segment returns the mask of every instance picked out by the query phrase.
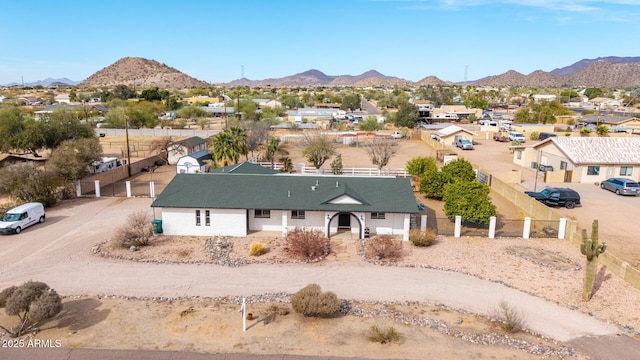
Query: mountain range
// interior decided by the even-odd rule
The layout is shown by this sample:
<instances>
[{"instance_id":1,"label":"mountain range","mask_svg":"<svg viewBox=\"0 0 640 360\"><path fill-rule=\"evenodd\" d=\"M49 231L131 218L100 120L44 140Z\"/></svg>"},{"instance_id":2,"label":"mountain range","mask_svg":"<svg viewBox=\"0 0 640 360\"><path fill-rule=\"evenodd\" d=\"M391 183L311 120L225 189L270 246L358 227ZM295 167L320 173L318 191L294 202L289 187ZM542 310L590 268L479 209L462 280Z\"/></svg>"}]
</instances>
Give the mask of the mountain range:
<instances>
[{"instance_id":1,"label":"mountain range","mask_svg":"<svg viewBox=\"0 0 640 360\"><path fill-rule=\"evenodd\" d=\"M66 78L47 78L43 80L39 80L34 82L30 82L24 83L24 86L63 86L71 86L79 84L81 82L71 80L65 77ZM22 86L23 84L13 82L5 85L3 86Z\"/></svg>"},{"instance_id":2,"label":"mountain range","mask_svg":"<svg viewBox=\"0 0 640 360\"><path fill-rule=\"evenodd\" d=\"M640 57L611 57L584 59L565 67L555 69L550 72L537 70L527 75L511 70L501 74L463 83L480 86L517 86L540 87L565 86L614 87L635 87L640 85ZM107 87L122 84L137 88L157 87L162 88L180 88L205 87L211 85L157 61L134 57L125 57L95 73L80 83L67 79L50 79L24 84L29 86L40 85L44 86L59 85L78 85L82 87ZM406 85L419 86L441 86L454 84L432 76L427 76L416 82L396 77L384 75L373 69L359 75L341 75L335 76L327 75L315 68L304 72L284 77L260 80L238 79L222 85L231 87L238 86L271 86L275 87L310 86L347 86L360 87L383 86L402 86ZM7 86L21 84L12 83Z\"/></svg>"}]
</instances>

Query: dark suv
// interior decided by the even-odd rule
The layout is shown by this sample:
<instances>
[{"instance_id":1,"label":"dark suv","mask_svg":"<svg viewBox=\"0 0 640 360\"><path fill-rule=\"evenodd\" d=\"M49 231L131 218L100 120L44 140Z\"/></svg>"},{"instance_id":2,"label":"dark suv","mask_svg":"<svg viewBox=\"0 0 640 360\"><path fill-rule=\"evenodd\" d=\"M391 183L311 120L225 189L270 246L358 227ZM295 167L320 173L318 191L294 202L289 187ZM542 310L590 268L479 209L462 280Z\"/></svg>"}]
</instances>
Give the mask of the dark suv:
<instances>
[{"instance_id":1,"label":"dark suv","mask_svg":"<svg viewBox=\"0 0 640 360\"><path fill-rule=\"evenodd\" d=\"M545 188L539 192L524 192L529 196L547 205L552 206L564 206L569 209L573 209L576 205L580 205L580 195L575 191L571 189L567 188Z\"/></svg>"}]
</instances>

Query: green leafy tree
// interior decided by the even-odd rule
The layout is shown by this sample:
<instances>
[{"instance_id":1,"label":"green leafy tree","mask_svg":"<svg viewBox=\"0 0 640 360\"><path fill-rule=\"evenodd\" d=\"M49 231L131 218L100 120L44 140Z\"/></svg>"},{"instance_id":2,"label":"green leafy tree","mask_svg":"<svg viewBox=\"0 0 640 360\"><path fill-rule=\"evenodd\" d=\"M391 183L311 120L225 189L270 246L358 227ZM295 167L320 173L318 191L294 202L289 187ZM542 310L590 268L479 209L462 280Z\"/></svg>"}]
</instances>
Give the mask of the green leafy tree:
<instances>
[{"instance_id":1,"label":"green leafy tree","mask_svg":"<svg viewBox=\"0 0 640 360\"><path fill-rule=\"evenodd\" d=\"M604 136L608 133L609 129L608 126L604 125L600 125L596 127L596 130L595 130L599 137L600 136Z\"/></svg>"},{"instance_id":2,"label":"green leafy tree","mask_svg":"<svg viewBox=\"0 0 640 360\"><path fill-rule=\"evenodd\" d=\"M16 106L11 106L9 107L4 107L0 108L0 152L9 152L17 148L18 140L21 133L24 129L24 125L26 117L24 113Z\"/></svg>"},{"instance_id":3,"label":"green leafy tree","mask_svg":"<svg viewBox=\"0 0 640 360\"><path fill-rule=\"evenodd\" d=\"M258 106L254 101L250 100L242 100L240 103L240 111L242 115L242 120L245 120L256 121L259 119Z\"/></svg>"},{"instance_id":4,"label":"green leafy tree","mask_svg":"<svg viewBox=\"0 0 640 360\"><path fill-rule=\"evenodd\" d=\"M444 207L445 215L450 219L460 215L465 223L476 224L488 224L491 216L496 216L496 208L489 197L490 189L488 186L477 181L465 181L460 180L447 184L444 188L443 200L445 204Z\"/></svg>"},{"instance_id":5,"label":"green leafy tree","mask_svg":"<svg viewBox=\"0 0 640 360\"><path fill-rule=\"evenodd\" d=\"M140 103L134 106L130 106L126 109L125 113L127 117L130 128L154 128L158 121L156 114L155 108L150 103L146 102L144 103Z\"/></svg>"},{"instance_id":6,"label":"green leafy tree","mask_svg":"<svg viewBox=\"0 0 640 360\"><path fill-rule=\"evenodd\" d=\"M125 100L133 98L136 96L135 92L126 85L117 85L113 90L111 93L110 99L116 98L119 99Z\"/></svg>"},{"instance_id":7,"label":"green leafy tree","mask_svg":"<svg viewBox=\"0 0 640 360\"><path fill-rule=\"evenodd\" d=\"M419 119L418 114L418 107L412 104L407 101L400 104L398 111L395 115L394 120L395 125L400 128L404 127L413 128Z\"/></svg>"},{"instance_id":8,"label":"green leafy tree","mask_svg":"<svg viewBox=\"0 0 640 360\"><path fill-rule=\"evenodd\" d=\"M162 100L163 96L157 86L152 88L149 88L142 91L140 97L143 99L148 100L146 101Z\"/></svg>"},{"instance_id":9,"label":"green leafy tree","mask_svg":"<svg viewBox=\"0 0 640 360\"><path fill-rule=\"evenodd\" d=\"M384 129L384 124L377 121L376 117L372 116L367 116L363 121L359 122L358 126L360 130L365 131L375 131Z\"/></svg>"},{"instance_id":10,"label":"green leafy tree","mask_svg":"<svg viewBox=\"0 0 640 360\"><path fill-rule=\"evenodd\" d=\"M420 157L415 157L408 161L406 165L406 169L409 174L415 176L422 176L428 172L437 172L437 164L436 159L432 156L427 157L425 156L418 156Z\"/></svg>"},{"instance_id":11,"label":"green leafy tree","mask_svg":"<svg viewBox=\"0 0 640 360\"><path fill-rule=\"evenodd\" d=\"M313 164L316 169L320 169L325 162L327 160L333 155L335 154L335 147L326 136L319 134L315 136L311 135L306 135L303 140L304 146L302 154L307 160Z\"/></svg>"},{"instance_id":12,"label":"green leafy tree","mask_svg":"<svg viewBox=\"0 0 640 360\"><path fill-rule=\"evenodd\" d=\"M435 171L427 171L424 175L420 182L420 192L430 198L440 200L443 198L445 185L449 184L452 180L449 174L437 170Z\"/></svg>"},{"instance_id":13,"label":"green leafy tree","mask_svg":"<svg viewBox=\"0 0 640 360\"><path fill-rule=\"evenodd\" d=\"M53 151L48 162L52 165L55 172L65 183L72 184L77 181L88 175L90 166L95 162L102 159L103 151L98 139L94 137L92 138L85 138L69 140L65 141ZM63 198L68 198L70 194L63 192Z\"/></svg>"},{"instance_id":14,"label":"green leafy tree","mask_svg":"<svg viewBox=\"0 0 640 360\"><path fill-rule=\"evenodd\" d=\"M590 100L597 97L602 97L604 93L602 89L600 88L596 88L592 87L590 88L586 88L584 92L584 95L588 97L589 101Z\"/></svg>"},{"instance_id":15,"label":"green leafy tree","mask_svg":"<svg viewBox=\"0 0 640 360\"><path fill-rule=\"evenodd\" d=\"M0 294L0 308L4 308L7 314L11 316L17 316L19 319L18 325L10 329L0 325L0 327L13 337L19 337L35 329L43 323L59 314L62 309L62 301L59 295L45 283L32 281L29 281L19 286L12 286L3 290Z\"/></svg>"},{"instance_id":16,"label":"green leafy tree","mask_svg":"<svg viewBox=\"0 0 640 360\"><path fill-rule=\"evenodd\" d=\"M333 175L343 175L343 166L341 154L338 154L335 158L331 163L331 170Z\"/></svg>"},{"instance_id":17,"label":"green leafy tree","mask_svg":"<svg viewBox=\"0 0 640 360\"><path fill-rule=\"evenodd\" d=\"M176 97L174 96L170 96L165 99L165 108L170 111L175 111L182 107L183 105L181 101Z\"/></svg>"},{"instance_id":18,"label":"green leafy tree","mask_svg":"<svg viewBox=\"0 0 640 360\"><path fill-rule=\"evenodd\" d=\"M361 99L359 94L351 93L350 94L346 94L342 99L341 109L346 110L351 110L351 111L362 108L361 107Z\"/></svg>"},{"instance_id":19,"label":"green leafy tree","mask_svg":"<svg viewBox=\"0 0 640 360\"><path fill-rule=\"evenodd\" d=\"M470 162L464 159L460 158L445 164L442 168L442 172L447 175L453 181L459 180L464 181L471 181L475 180L476 176L475 172Z\"/></svg>"},{"instance_id":20,"label":"green leafy tree","mask_svg":"<svg viewBox=\"0 0 640 360\"><path fill-rule=\"evenodd\" d=\"M531 123L532 119L528 108L520 108L515 112L514 117L514 122L519 123Z\"/></svg>"},{"instance_id":21,"label":"green leafy tree","mask_svg":"<svg viewBox=\"0 0 640 360\"><path fill-rule=\"evenodd\" d=\"M208 113L203 109L199 107L195 106L185 106L176 111L175 114L177 117L185 119L194 120L201 117L205 117Z\"/></svg>"}]
</instances>

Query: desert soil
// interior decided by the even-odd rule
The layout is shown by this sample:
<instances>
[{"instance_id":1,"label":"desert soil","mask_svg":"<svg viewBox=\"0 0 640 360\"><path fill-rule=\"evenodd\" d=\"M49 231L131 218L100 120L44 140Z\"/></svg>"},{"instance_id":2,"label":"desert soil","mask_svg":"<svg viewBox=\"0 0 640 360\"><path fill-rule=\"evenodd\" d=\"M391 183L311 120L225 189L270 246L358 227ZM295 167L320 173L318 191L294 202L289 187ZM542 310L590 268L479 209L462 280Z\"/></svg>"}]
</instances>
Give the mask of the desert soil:
<instances>
[{"instance_id":1,"label":"desert soil","mask_svg":"<svg viewBox=\"0 0 640 360\"><path fill-rule=\"evenodd\" d=\"M523 339L525 349L566 349L564 345L524 332L509 336L511 345L491 345L487 339L505 339L495 321L447 308L445 304L408 303L396 304L366 304L350 299L351 307L362 310L328 319L305 318L293 313L278 315L268 324L263 323L271 303L290 310L287 294L256 296L247 307L257 318L247 322L248 328L244 333L237 298L206 299L176 299L170 300L103 297L98 298L69 296L64 299L64 310L56 319L44 325L36 337L43 339L60 339L65 347L178 350L212 353L237 352L242 353L353 356L373 358L434 359L476 358L481 359L517 359L566 358L559 355L537 356L512 345ZM552 239L492 239L440 237L432 247L418 249L405 242L403 256L398 262L399 266L416 264L462 272L499 282L616 324L629 334L637 338L640 320L636 305L640 302L640 291L629 286L604 268L600 269L593 299L589 303L581 300L582 289L583 259L575 245ZM212 263L212 258L205 249L205 239L159 236L151 245L137 252L131 252L110 242L101 245L103 259L114 262L143 260L179 262L190 261ZM235 239L229 256L246 261L272 261L288 259L281 239L274 237L248 237ZM332 239L332 252L321 262L365 261L358 252L358 240L342 235ZM419 141L404 141L387 167L404 167L407 160L420 155L433 155L425 144ZM400 342L384 345L370 342L367 338L373 325L384 329L393 325L400 334ZM344 167L369 167L364 148L345 147L341 150ZM433 328L392 320L410 316L446 325ZM505 218L521 218L504 199L496 198L499 211ZM248 247L255 241L263 242L270 250L257 258L248 256ZM294 162L304 162L295 146L289 145L290 156ZM437 215L442 211L438 204L421 199ZM0 325L11 323L4 312L0 312ZM587 359L584 354L576 353L572 358ZM113 140L115 154L119 145ZM170 180L171 170L164 174Z\"/></svg>"}]
</instances>

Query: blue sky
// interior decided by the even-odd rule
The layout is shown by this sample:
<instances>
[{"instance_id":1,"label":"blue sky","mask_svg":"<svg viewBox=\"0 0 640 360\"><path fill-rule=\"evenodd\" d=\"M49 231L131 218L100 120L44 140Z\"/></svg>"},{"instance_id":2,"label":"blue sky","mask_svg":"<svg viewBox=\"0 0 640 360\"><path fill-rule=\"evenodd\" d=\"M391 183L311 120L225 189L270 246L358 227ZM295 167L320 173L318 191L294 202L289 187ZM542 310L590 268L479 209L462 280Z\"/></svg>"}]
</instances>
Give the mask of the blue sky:
<instances>
[{"instance_id":1,"label":"blue sky","mask_svg":"<svg viewBox=\"0 0 640 360\"><path fill-rule=\"evenodd\" d=\"M448 81L472 80L513 70L527 74L539 69L547 71L566 66L582 59L606 56L640 56L640 0L576 0L572 1L550 0L441 0L232 0L152 1L130 0L88 1L0 0L0 84L37 81L49 77L80 81L123 57L143 57L164 63L198 79L212 83L227 82L240 78L243 67L245 77L254 80L283 77L315 68L329 75L358 75L373 68L386 75L417 81L431 74Z\"/></svg>"}]
</instances>

